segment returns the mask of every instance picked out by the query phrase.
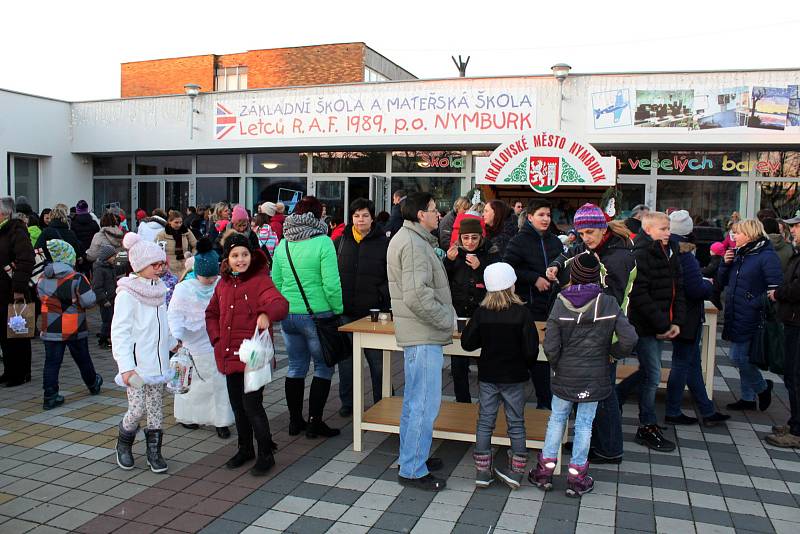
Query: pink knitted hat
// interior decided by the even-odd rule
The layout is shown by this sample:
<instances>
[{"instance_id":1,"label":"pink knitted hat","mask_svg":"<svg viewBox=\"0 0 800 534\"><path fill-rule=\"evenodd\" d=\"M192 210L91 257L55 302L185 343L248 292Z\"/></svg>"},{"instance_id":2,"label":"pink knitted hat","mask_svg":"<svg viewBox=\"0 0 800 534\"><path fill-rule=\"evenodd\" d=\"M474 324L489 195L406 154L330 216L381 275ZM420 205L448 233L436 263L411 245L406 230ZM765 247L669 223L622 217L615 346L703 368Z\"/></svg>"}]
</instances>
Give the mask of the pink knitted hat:
<instances>
[{"instance_id":1,"label":"pink knitted hat","mask_svg":"<svg viewBox=\"0 0 800 534\"><path fill-rule=\"evenodd\" d=\"M154 242L142 240L138 234L132 232L128 232L123 239L123 247L128 250L128 260L133 271L138 273L153 263L162 262L166 262L166 255L163 249Z\"/></svg>"},{"instance_id":2,"label":"pink knitted hat","mask_svg":"<svg viewBox=\"0 0 800 534\"><path fill-rule=\"evenodd\" d=\"M231 222L235 223L242 220L249 220L249 217L245 208L241 205L236 205L233 209L232 213Z\"/></svg>"}]
</instances>

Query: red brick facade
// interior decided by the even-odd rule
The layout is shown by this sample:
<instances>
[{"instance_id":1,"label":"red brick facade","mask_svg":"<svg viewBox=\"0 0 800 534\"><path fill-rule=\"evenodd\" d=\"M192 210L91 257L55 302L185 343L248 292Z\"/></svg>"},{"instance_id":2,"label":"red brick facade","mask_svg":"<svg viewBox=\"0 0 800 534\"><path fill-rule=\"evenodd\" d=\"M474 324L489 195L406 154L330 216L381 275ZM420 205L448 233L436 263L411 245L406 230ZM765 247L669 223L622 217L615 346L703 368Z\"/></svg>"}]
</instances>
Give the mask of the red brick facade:
<instances>
[{"instance_id":1,"label":"red brick facade","mask_svg":"<svg viewBox=\"0 0 800 534\"><path fill-rule=\"evenodd\" d=\"M214 90L215 68L242 66L248 67L247 89L363 82L364 78L365 54L366 46L363 42L327 45L247 51L243 53L224 55L208 55L125 63L121 65L121 94L122 98L184 93L184 84L195 83L200 85L203 92Z\"/></svg>"}]
</instances>

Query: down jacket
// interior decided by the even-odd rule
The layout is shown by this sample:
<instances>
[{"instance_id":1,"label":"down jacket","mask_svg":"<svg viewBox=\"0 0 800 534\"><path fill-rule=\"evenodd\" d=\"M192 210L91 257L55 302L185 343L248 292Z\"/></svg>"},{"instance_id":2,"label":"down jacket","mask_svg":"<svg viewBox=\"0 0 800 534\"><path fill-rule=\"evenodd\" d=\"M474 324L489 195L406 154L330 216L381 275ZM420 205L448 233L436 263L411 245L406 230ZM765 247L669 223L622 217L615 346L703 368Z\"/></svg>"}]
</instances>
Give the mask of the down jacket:
<instances>
[{"instance_id":1,"label":"down jacket","mask_svg":"<svg viewBox=\"0 0 800 534\"><path fill-rule=\"evenodd\" d=\"M342 291L336 255L336 251L330 238L325 235L320 235L307 239L292 242L287 238L283 239L275 249L271 275L276 287L290 303L290 313L307 315L308 312L296 282L286 254L287 247L291 246L290 251L293 263L311 308L315 314L331 311L335 314L343 314Z\"/></svg>"},{"instance_id":2,"label":"down jacket","mask_svg":"<svg viewBox=\"0 0 800 534\"><path fill-rule=\"evenodd\" d=\"M110 245L118 252L123 251L122 241L124 234L123 228L118 227L102 227L93 237L90 245L86 253L87 259L93 262L97 260L100 252L100 247L104 245Z\"/></svg>"},{"instance_id":3,"label":"down jacket","mask_svg":"<svg viewBox=\"0 0 800 534\"><path fill-rule=\"evenodd\" d=\"M559 239L549 231L541 234L532 227L527 220L522 228L508 243L503 260L514 268L517 278L515 291L527 305L536 320L546 320L551 298L552 291L540 292L535 286L537 279L541 277L546 279L546 267L563 252L563 247Z\"/></svg>"},{"instance_id":4,"label":"down jacket","mask_svg":"<svg viewBox=\"0 0 800 534\"><path fill-rule=\"evenodd\" d=\"M20 293L30 297L29 287L30 277L35 265L34 253L26 226L20 219L10 219L0 226L0 268L4 269L13 263L14 268L11 279L5 272L0 272L0 305L4 308L13 301L13 293ZM4 329L7 325L1 325Z\"/></svg>"},{"instance_id":5,"label":"down jacket","mask_svg":"<svg viewBox=\"0 0 800 534\"><path fill-rule=\"evenodd\" d=\"M683 288L686 305L686 315L679 334L676 339L683 342L692 343L696 341L701 327L705 319L704 301L710 298L713 292L713 283L703 278L698 260L695 256L696 246L688 242L685 237L672 235L670 239L678 244L679 256L683 279Z\"/></svg>"},{"instance_id":6,"label":"down jacket","mask_svg":"<svg viewBox=\"0 0 800 534\"><path fill-rule=\"evenodd\" d=\"M685 319L685 302L677 244L672 241L666 245L655 241L643 231L634 238L634 255L637 267L637 274L630 295L629 319L640 337L655 336L667 332L672 324L683 327Z\"/></svg>"},{"instance_id":7,"label":"down jacket","mask_svg":"<svg viewBox=\"0 0 800 534\"><path fill-rule=\"evenodd\" d=\"M352 231L352 226L348 225L343 234L334 244L337 251L339 273L341 283L344 314L355 319L366 316L372 308L387 310L391 307L386 266L386 254L389 241L382 229L375 224L371 231L357 244Z\"/></svg>"},{"instance_id":8,"label":"down jacket","mask_svg":"<svg viewBox=\"0 0 800 534\"><path fill-rule=\"evenodd\" d=\"M552 368L551 391L559 398L573 402L585 402L600 401L610 396L612 386L609 356L619 359L629 356L638 341L637 334L626 318L614 297L601 293L579 307L571 301L569 289L559 294L547 322L543 348ZM612 344L614 333L618 340ZM576 288L586 288L592 286L576 286Z\"/></svg>"},{"instance_id":9,"label":"down jacket","mask_svg":"<svg viewBox=\"0 0 800 534\"><path fill-rule=\"evenodd\" d=\"M99 225L95 221L90 214L87 213L83 214L78 214L73 217L70 224L70 227L75 234L81 246L81 251L80 255L84 255L91 244L94 236L100 229Z\"/></svg>"},{"instance_id":10,"label":"down jacket","mask_svg":"<svg viewBox=\"0 0 800 534\"><path fill-rule=\"evenodd\" d=\"M774 289L781 285L783 278L779 259L768 238L764 237L737 249L734 259L730 264L724 262L720 265L719 278L720 285L726 288L725 297L723 339L733 342L745 342L751 339L759 326L764 305L764 296L767 290Z\"/></svg>"},{"instance_id":11,"label":"down jacket","mask_svg":"<svg viewBox=\"0 0 800 534\"><path fill-rule=\"evenodd\" d=\"M225 375L244 372L246 365L239 360L238 351L243 340L251 338L254 334L258 317L263 312L269 317L270 325L269 331L272 337L272 324L283 320L288 314L289 304L276 288L266 271L267 261L265 254L260 249L253 251L251 263L247 271L238 275L233 275L227 265L227 260L223 260L221 268L222 276L205 311L207 329L210 341L214 348L215 358L218 370Z\"/></svg>"},{"instance_id":12,"label":"down jacket","mask_svg":"<svg viewBox=\"0 0 800 534\"><path fill-rule=\"evenodd\" d=\"M387 253L387 270L397 344L402 347L427 344L436 345L447 345L452 343L452 336L455 325L455 317L448 280L443 264L434 251L438 241L434 236L418 223L405 220L401 228L390 241Z\"/></svg>"}]
</instances>

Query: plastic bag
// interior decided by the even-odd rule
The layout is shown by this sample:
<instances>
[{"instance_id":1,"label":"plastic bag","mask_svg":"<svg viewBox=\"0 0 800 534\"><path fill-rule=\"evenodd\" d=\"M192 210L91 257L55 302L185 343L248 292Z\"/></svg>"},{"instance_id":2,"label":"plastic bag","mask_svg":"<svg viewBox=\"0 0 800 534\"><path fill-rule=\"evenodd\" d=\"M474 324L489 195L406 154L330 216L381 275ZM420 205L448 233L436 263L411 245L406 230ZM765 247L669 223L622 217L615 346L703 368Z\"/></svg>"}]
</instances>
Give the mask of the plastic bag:
<instances>
[{"instance_id":1,"label":"plastic bag","mask_svg":"<svg viewBox=\"0 0 800 534\"><path fill-rule=\"evenodd\" d=\"M166 382L166 387L169 392L175 394L186 394L190 389L195 366L189 350L182 346L170 359L170 379Z\"/></svg>"},{"instance_id":2,"label":"plastic bag","mask_svg":"<svg viewBox=\"0 0 800 534\"><path fill-rule=\"evenodd\" d=\"M245 339L240 346L238 353L239 360L252 370L263 368L274 356L274 347L268 329L266 329L262 332L256 327L253 337L249 339Z\"/></svg>"},{"instance_id":3,"label":"plastic bag","mask_svg":"<svg viewBox=\"0 0 800 534\"><path fill-rule=\"evenodd\" d=\"M272 381L272 363L274 356L274 349L271 337L267 328L259 334L257 326L256 330L252 339L244 340L241 345L238 353L240 361L245 362L244 383L244 391L247 393L256 391L267 384Z\"/></svg>"}]
</instances>

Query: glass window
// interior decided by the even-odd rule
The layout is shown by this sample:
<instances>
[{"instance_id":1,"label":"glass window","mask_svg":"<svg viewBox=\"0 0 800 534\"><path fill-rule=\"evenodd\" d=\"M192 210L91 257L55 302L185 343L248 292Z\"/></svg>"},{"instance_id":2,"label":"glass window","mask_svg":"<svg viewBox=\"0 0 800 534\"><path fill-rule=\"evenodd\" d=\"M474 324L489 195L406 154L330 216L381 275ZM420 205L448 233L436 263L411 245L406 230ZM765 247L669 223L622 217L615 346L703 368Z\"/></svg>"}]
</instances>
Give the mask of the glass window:
<instances>
[{"instance_id":1,"label":"glass window","mask_svg":"<svg viewBox=\"0 0 800 534\"><path fill-rule=\"evenodd\" d=\"M210 206L218 202L223 201L234 204L239 202L239 177L198 177L196 180L196 206Z\"/></svg>"},{"instance_id":2,"label":"glass window","mask_svg":"<svg viewBox=\"0 0 800 534\"><path fill-rule=\"evenodd\" d=\"M168 175L191 174L192 170L192 156L176 155L168 156L136 156L136 175Z\"/></svg>"},{"instance_id":3,"label":"glass window","mask_svg":"<svg viewBox=\"0 0 800 534\"><path fill-rule=\"evenodd\" d=\"M664 212L669 208L685 209L690 213L697 226L716 226L724 229L733 212L738 212L743 218L745 211L747 182L664 180L658 180L657 187L657 210Z\"/></svg>"},{"instance_id":4,"label":"glass window","mask_svg":"<svg viewBox=\"0 0 800 534\"><path fill-rule=\"evenodd\" d=\"M618 183L616 187L622 194L622 198L620 203L617 207L617 218L626 218L630 216L632 210L636 205L645 203L646 186L643 184L626 184Z\"/></svg>"},{"instance_id":5,"label":"glass window","mask_svg":"<svg viewBox=\"0 0 800 534\"><path fill-rule=\"evenodd\" d=\"M120 207L125 213L127 219L131 216L131 181L128 179L93 179L93 212L101 216L108 208L115 207Z\"/></svg>"},{"instance_id":6,"label":"glass window","mask_svg":"<svg viewBox=\"0 0 800 534\"><path fill-rule=\"evenodd\" d=\"M658 151L657 159L649 161L647 168L655 167L659 175L722 176L738 176L747 175L747 160L742 152L672 151Z\"/></svg>"},{"instance_id":7,"label":"glass window","mask_svg":"<svg viewBox=\"0 0 800 534\"><path fill-rule=\"evenodd\" d=\"M159 208L163 209L161 182L159 181L140 181L137 185L137 209L142 208L147 214L151 214L155 209Z\"/></svg>"},{"instance_id":8,"label":"glass window","mask_svg":"<svg viewBox=\"0 0 800 534\"><path fill-rule=\"evenodd\" d=\"M215 78L215 91L230 91L247 89L247 74L248 68L245 66L235 66L216 69Z\"/></svg>"},{"instance_id":9,"label":"glass window","mask_svg":"<svg viewBox=\"0 0 800 534\"><path fill-rule=\"evenodd\" d=\"M116 156L112 157L93 157L93 174L96 176L107 176L130 175L132 171L132 156Z\"/></svg>"},{"instance_id":10,"label":"glass window","mask_svg":"<svg viewBox=\"0 0 800 534\"><path fill-rule=\"evenodd\" d=\"M190 186L189 182L179 181L165 181L165 204L167 211L174 210L184 213L189 206L189 192Z\"/></svg>"},{"instance_id":11,"label":"glass window","mask_svg":"<svg viewBox=\"0 0 800 534\"><path fill-rule=\"evenodd\" d=\"M612 156L617 158L617 175L647 175L651 173L650 168L651 151L617 150L599 150L601 156ZM647 162L645 165L642 165L643 160Z\"/></svg>"},{"instance_id":12,"label":"glass window","mask_svg":"<svg viewBox=\"0 0 800 534\"><path fill-rule=\"evenodd\" d=\"M750 163L755 170L757 175L765 177L800 177L800 152L796 151L788 151L784 152L778 151L770 152L758 152L756 161Z\"/></svg>"},{"instance_id":13,"label":"glass window","mask_svg":"<svg viewBox=\"0 0 800 534\"><path fill-rule=\"evenodd\" d=\"M253 154L249 156L248 172L257 173L307 173L307 159L308 155L304 153L265 153L263 154Z\"/></svg>"},{"instance_id":14,"label":"glass window","mask_svg":"<svg viewBox=\"0 0 800 534\"><path fill-rule=\"evenodd\" d=\"M759 182L756 191L759 196L758 201L758 209L772 209L782 218L791 218L795 216L800 208L800 191L798 187L800 183L796 182Z\"/></svg>"},{"instance_id":15,"label":"glass window","mask_svg":"<svg viewBox=\"0 0 800 534\"><path fill-rule=\"evenodd\" d=\"M322 152L313 154L312 164L313 172L318 173L337 173L360 172L386 172L386 156L384 152Z\"/></svg>"},{"instance_id":16,"label":"glass window","mask_svg":"<svg viewBox=\"0 0 800 534\"><path fill-rule=\"evenodd\" d=\"M16 156L14 158L14 192L16 197L21 196L27 197L31 207L34 212L39 212L39 207L38 203L39 197L39 160L36 158L27 158Z\"/></svg>"},{"instance_id":17,"label":"glass window","mask_svg":"<svg viewBox=\"0 0 800 534\"><path fill-rule=\"evenodd\" d=\"M292 212L295 204L307 193L307 179L303 177L276 177L253 177L252 182L253 192L252 197L255 203L259 205L264 202L283 202L286 206L286 215Z\"/></svg>"},{"instance_id":18,"label":"glass window","mask_svg":"<svg viewBox=\"0 0 800 534\"><path fill-rule=\"evenodd\" d=\"M431 173L435 172L452 173L461 173L465 172L466 157L464 152L460 151L398 151L392 153L392 172L418 172Z\"/></svg>"},{"instance_id":19,"label":"glass window","mask_svg":"<svg viewBox=\"0 0 800 534\"><path fill-rule=\"evenodd\" d=\"M206 174L239 173L239 164L240 156L237 154L224 154L220 155L197 155L197 174Z\"/></svg>"},{"instance_id":20,"label":"glass window","mask_svg":"<svg viewBox=\"0 0 800 534\"><path fill-rule=\"evenodd\" d=\"M403 177L393 176L391 182L391 191L402 189L409 193L420 191L430 193L434 196L438 209L445 211L452 209L453 203L460 193L461 177L420 177L416 176L412 177Z\"/></svg>"}]
</instances>

